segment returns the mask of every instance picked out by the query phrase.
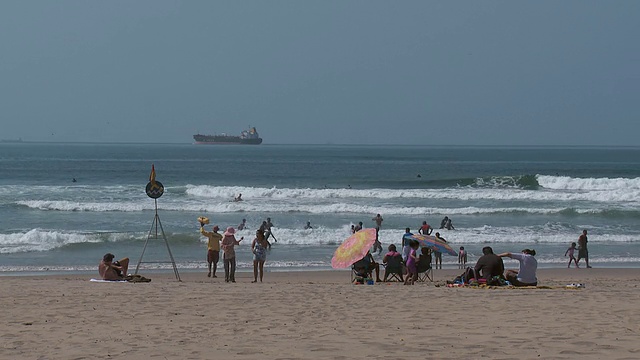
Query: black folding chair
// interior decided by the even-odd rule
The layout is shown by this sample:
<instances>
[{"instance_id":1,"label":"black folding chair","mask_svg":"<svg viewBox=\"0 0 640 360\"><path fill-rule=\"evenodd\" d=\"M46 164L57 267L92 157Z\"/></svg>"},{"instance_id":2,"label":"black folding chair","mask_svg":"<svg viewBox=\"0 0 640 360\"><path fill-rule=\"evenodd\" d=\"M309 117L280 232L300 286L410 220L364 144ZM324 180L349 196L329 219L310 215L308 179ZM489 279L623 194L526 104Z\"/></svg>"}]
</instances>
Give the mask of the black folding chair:
<instances>
[{"instance_id":1,"label":"black folding chair","mask_svg":"<svg viewBox=\"0 0 640 360\"><path fill-rule=\"evenodd\" d=\"M387 263L382 265L385 266L385 271L383 281L385 282L394 280L398 281L403 282L403 264L401 255L398 254L397 256L387 257Z\"/></svg>"}]
</instances>

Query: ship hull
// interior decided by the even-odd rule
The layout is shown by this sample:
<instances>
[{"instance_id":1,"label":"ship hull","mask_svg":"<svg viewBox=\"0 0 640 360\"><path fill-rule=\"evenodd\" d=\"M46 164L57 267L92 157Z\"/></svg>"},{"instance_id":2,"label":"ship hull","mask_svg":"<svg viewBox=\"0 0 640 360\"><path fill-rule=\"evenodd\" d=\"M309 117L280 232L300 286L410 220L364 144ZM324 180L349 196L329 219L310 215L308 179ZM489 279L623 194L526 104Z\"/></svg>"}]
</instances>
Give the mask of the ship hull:
<instances>
[{"instance_id":1,"label":"ship hull","mask_svg":"<svg viewBox=\"0 0 640 360\"><path fill-rule=\"evenodd\" d=\"M258 145L262 143L262 139L260 138L258 139L238 139L238 141L220 140L222 141L214 140L199 140L201 141L196 140L194 144L203 145Z\"/></svg>"}]
</instances>

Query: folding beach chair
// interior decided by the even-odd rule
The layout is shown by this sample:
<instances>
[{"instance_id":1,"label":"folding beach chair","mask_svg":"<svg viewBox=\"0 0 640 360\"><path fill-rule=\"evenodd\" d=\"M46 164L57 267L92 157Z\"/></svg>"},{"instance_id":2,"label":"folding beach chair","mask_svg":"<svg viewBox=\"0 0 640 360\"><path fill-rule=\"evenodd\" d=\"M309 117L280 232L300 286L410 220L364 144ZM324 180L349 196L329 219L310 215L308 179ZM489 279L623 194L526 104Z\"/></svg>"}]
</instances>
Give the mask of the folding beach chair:
<instances>
[{"instance_id":1,"label":"folding beach chair","mask_svg":"<svg viewBox=\"0 0 640 360\"><path fill-rule=\"evenodd\" d=\"M387 263L382 265L386 266L385 267L385 271L383 280L384 282L396 280L397 281L403 282L403 267L402 258L399 254L396 256L389 256L387 259Z\"/></svg>"},{"instance_id":2,"label":"folding beach chair","mask_svg":"<svg viewBox=\"0 0 640 360\"><path fill-rule=\"evenodd\" d=\"M419 259L417 266L418 276L418 282L425 282L428 280L433 282L433 269L431 265L432 258L431 254L422 254Z\"/></svg>"}]
</instances>

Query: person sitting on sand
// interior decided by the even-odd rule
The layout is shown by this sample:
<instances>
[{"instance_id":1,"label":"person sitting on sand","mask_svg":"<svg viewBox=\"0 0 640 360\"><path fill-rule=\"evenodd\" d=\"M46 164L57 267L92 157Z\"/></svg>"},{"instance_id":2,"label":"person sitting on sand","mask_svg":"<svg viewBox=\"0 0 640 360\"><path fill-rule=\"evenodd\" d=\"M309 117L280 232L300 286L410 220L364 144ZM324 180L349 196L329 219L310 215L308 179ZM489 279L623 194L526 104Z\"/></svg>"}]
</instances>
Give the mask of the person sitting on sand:
<instances>
[{"instance_id":1,"label":"person sitting on sand","mask_svg":"<svg viewBox=\"0 0 640 360\"><path fill-rule=\"evenodd\" d=\"M505 275L506 279L514 286L537 286L537 279L536 275L537 267L537 261L535 258L536 252L532 249L525 249L520 253L510 253L510 252L499 254L498 257L507 257L518 260L520 264L519 270L508 270Z\"/></svg>"},{"instance_id":2,"label":"person sitting on sand","mask_svg":"<svg viewBox=\"0 0 640 360\"><path fill-rule=\"evenodd\" d=\"M353 264L355 269L357 273L362 274L366 274L364 275L370 274L375 271L376 278L376 282L381 282L379 275L380 267L379 263L375 262L374 258L370 252L366 252L368 253L364 257Z\"/></svg>"},{"instance_id":3,"label":"person sitting on sand","mask_svg":"<svg viewBox=\"0 0 640 360\"><path fill-rule=\"evenodd\" d=\"M495 254L494 253L492 247L487 246L482 249L483 255L478 260L474 268L469 267L465 269L464 273L452 281L448 281L448 283L453 283L457 281L461 281L468 282L472 277L477 279L484 278L488 285L493 277L503 277L504 265L502 258Z\"/></svg>"},{"instance_id":4,"label":"person sitting on sand","mask_svg":"<svg viewBox=\"0 0 640 360\"><path fill-rule=\"evenodd\" d=\"M103 280L116 281L120 280L124 280L127 275L128 268L129 262L129 258L124 258L118 261L113 262L114 255L110 253L106 253L103 257L102 261L100 262L98 270L100 275Z\"/></svg>"},{"instance_id":5,"label":"person sitting on sand","mask_svg":"<svg viewBox=\"0 0 640 360\"><path fill-rule=\"evenodd\" d=\"M258 273L259 271L260 281L261 282L263 281L263 277L264 269L263 271L264 264L266 260L266 254L268 246L268 243L264 236L264 233L258 229L256 232L256 236L252 243L253 260L254 278L253 284L257 282Z\"/></svg>"}]
</instances>

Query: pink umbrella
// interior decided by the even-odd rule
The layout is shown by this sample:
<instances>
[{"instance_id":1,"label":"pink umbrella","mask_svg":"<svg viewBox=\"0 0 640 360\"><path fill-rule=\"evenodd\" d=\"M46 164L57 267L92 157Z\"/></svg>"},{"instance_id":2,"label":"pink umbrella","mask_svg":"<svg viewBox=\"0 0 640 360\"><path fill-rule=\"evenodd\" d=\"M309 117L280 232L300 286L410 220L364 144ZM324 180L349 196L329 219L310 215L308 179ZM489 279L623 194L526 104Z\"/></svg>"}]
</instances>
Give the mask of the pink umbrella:
<instances>
[{"instance_id":1,"label":"pink umbrella","mask_svg":"<svg viewBox=\"0 0 640 360\"><path fill-rule=\"evenodd\" d=\"M333 268L346 268L348 267L365 256L375 241L376 237L376 230L373 228L368 228L359 231L349 237L339 246L335 252L331 262Z\"/></svg>"}]
</instances>

